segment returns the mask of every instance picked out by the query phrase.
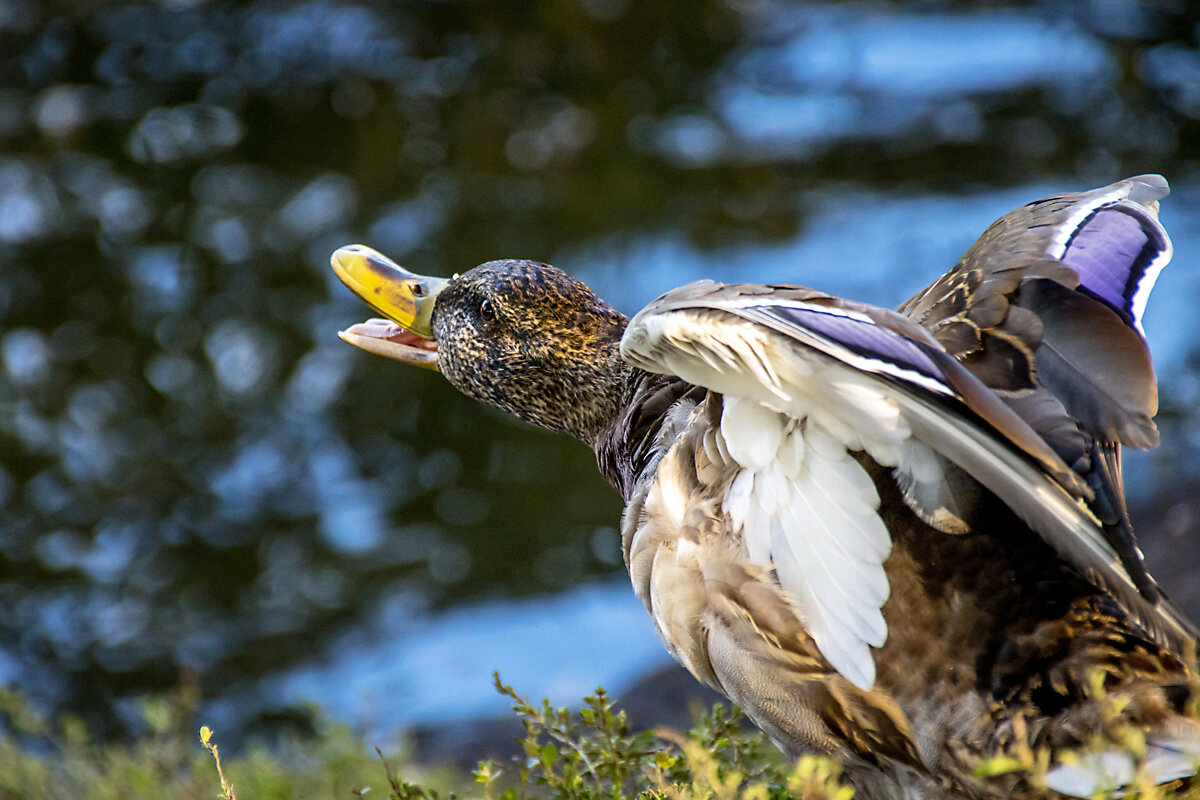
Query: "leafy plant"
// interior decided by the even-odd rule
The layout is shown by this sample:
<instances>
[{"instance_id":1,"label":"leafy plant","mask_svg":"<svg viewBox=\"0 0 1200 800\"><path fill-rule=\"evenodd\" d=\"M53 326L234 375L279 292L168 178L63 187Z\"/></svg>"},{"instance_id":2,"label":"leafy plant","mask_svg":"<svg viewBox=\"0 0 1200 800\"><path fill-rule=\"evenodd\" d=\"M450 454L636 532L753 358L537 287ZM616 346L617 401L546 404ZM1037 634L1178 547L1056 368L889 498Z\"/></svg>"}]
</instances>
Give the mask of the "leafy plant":
<instances>
[{"instance_id":1,"label":"leafy plant","mask_svg":"<svg viewBox=\"0 0 1200 800\"><path fill-rule=\"evenodd\" d=\"M577 714L544 700L537 705L495 676L496 690L513 701L513 709L525 728L519 743L523 753L508 766L484 760L473 773L478 792L472 796L484 800L783 800L790 797L811 800L850 800L854 792L842 783L838 764L813 756L791 765L757 730L748 729L740 712L717 703L687 735L669 730L633 730L626 714L601 687L585 699ZM437 792L397 778L388 770L392 800L456 800L453 794L443 798Z\"/></svg>"},{"instance_id":2,"label":"leafy plant","mask_svg":"<svg viewBox=\"0 0 1200 800\"><path fill-rule=\"evenodd\" d=\"M0 690L0 800L135 800L168 797L178 800L298 800L354 796L384 800L833 800L852 800L837 763L812 755L790 763L736 710L717 703L686 733L670 730L637 730L606 692L599 688L574 712L544 701L535 704L495 676L496 689L509 699L523 727L518 756L508 762L483 761L470 776L440 772L370 748L347 727L317 719L315 735L274 745L250 745L231 757L219 753L216 734L205 725L196 744L194 715L198 698L194 685L142 703L143 735L129 742L108 743L95 740L81 721L69 716L50 721L32 710L15 691ZM981 775L1021 773L1035 786L1049 767L1048 754L1030 749L984 765ZM1118 701L1111 708L1113 733L1095 741L1095 748L1125 747L1136 759L1145 751L1141 736L1121 732ZM1179 800L1198 796L1195 790L1137 784L1125 797L1147 800ZM1089 757L1087 751L1059 756L1064 760Z\"/></svg>"}]
</instances>

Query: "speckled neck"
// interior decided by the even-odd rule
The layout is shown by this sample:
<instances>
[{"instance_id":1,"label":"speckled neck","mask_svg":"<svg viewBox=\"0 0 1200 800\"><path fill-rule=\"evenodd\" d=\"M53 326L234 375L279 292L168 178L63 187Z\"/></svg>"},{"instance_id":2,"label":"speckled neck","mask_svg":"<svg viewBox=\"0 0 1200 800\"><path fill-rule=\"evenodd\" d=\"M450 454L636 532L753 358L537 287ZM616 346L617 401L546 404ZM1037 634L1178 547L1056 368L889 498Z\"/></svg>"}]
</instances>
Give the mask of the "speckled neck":
<instances>
[{"instance_id":1,"label":"speckled neck","mask_svg":"<svg viewBox=\"0 0 1200 800\"><path fill-rule=\"evenodd\" d=\"M625 327L625 321L623 317L621 322L596 341L594 359L590 364L580 365L568 379L569 385L563 386L557 394L562 399L554 413L546 421L530 420L545 427L566 433L594 448L604 431L611 427L621 413L626 396L629 379L635 369L620 357L620 339Z\"/></svg>"}]
</instances>

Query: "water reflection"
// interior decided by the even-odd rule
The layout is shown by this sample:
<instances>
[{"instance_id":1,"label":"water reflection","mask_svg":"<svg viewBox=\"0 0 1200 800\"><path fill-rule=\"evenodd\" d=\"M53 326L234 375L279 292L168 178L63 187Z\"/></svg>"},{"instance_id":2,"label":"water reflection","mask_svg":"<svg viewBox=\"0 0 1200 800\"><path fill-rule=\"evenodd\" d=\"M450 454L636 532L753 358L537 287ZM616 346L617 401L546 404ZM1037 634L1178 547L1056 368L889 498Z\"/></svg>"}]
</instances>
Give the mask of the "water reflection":
<instances>
[{"instance_id":1,"label":"water reflection","mask_svg":"<svg viewBox=\"0 0 1200 800\"><path fill-rule=\"evenodd\" d=\"M514 686L531 686L560 705L573 704L600 684L618 694L649 671L670 662L643 607L624 582L574 587L560 594L529 600L476 603L443 614L418 628L411 624L411 598L393 596L363 614L364 624L336 642L324 656L286 674L268 679L238 693L282 707L321 696L339 715L365 727L367 737L385 742L403 727L456 722L505 714L511 704L491 688L493 669ZM213 713L223 715L233 726L244 721L244 706L233 702L213 704Z\"/></svg>"},{"instance_id":2,"label":"water reflection","mask_svg":"<svg viewBox=\"0 0 1200 800\"><path fill-rule=\"evenodd\" d=\"M1165 448L1131 465L1140 502L1162 496L1174 561L1159 568L1186 577L1200 445L1192 306L1200 292L1200 188L1195 11L1167 12L1117 0L1052 9L936 3L923 12L869 4L660 4L554 0L527 14L508 7L274 1L148 5L123 2L54 9L24 0L0 0L0 644L0 675L49 704L70 707L119 730L123 699L172 684L183 667L199 669L207 696L235 704L248 723L263 702L289 703L309 691L340 707L368 680L405 702L404 689L431 652L451 652L483 677L506 656L463 632L505 618L504 642L532 632L525 692L551 692L561 676L610 652L621 682L657 647L591 648L576 635L602 617L621 630L629 610L613 528L620 508L582 447L502 420L455 395L438 376L369 358L337 342L333 333L364 313L327 270L328 252L347 241L367 241L425 273L448 274L501 255L544 257L571 269L630 312L663 290L693 278L797 280L875 303L895 304L945 268L994 216L1036 195L1161 170L1177 189L1162 211L1180 254L1152 302L1146 326L1163 372ZM432 683L422 706L433 718L468 713L436 702ZM1178 580L1177 599L1200 612L1200 589ZM511 600L565 590L564 599Z\"/></svg>"}]
</instances>

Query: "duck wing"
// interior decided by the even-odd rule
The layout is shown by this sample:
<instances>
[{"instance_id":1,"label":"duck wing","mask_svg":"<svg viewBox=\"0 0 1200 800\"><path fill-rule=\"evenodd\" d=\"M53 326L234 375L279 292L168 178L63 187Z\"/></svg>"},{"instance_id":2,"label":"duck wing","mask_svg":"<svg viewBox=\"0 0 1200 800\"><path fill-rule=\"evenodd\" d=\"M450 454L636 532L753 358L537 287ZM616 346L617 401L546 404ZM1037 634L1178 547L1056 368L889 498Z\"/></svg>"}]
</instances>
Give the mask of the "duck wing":
<instances>
[{"instance_id":1,"label":"duck wing","mask_svg":"<svg viewBox=\"0 0 1200 800\"><path fill-rule=\"evenodd\" d=\"M916 495L937 496L947 462L995 494L1089 580L1116 596L1153 639L1179 648L1196 633L1183 616L1165 600L1154 605L1142 597L1087 504L1093 492L1034 428L918 324L897 312L838 299L803 287L753 284L723 285L704 280L667 293L638 313L630 322L620 348L626 361L648 371L675 375L723 396L714 449L735 466L735 475L722 485L721 508L748 561L773 570L793 609L833 668L863 690L872 686L875 672L870 647L881 643L881 609L888 593L877 586L888 548L876 539L888 535L875 510L879 502L851 451L861 451L915 485L936 487Z\"/></svg>"},{"instance_id":2,"label":"duck wing","mask_svg":"<svg viewBox=\"0 0 1200 800\"><path fill-rule=\"evenodd\" d=\"M1158 433L1152 419L1157 409L1156 378L1142 327L1142 315L1158 274L1172 256L1171 242L1157 218L1158 202L1170 192L1166 181L1159 175L1139 175L1090 192L1057 195L1025 205L994 222L948 273L899 307L901 312L923 326L945 349L1027 421L1092 488L1091 508L1131 577L1148 600L1157 599L1156 586L1143 565L1128 516L1121 474L1121 446L1145 448L1157 445Z\"/></svg>"},{"instance_id":3,"label":"duck wing","mask_svg":"<svg viewBox=\"0 0 1200 800\"><path fill-rule=\"evenodd\" d=\"M889 592L882 562L890 548L889 535L874 511L879 503L872 480L858 463L832 442L796 429L786 418L751 401L739 401L694 386L661 414L642 468L636 472L622 520L623 549L633 585L669 652L702 682L727 695L790 756L817 751L836 757L849 767L878 766L904 784L925 779L927 769L909 720L892 695L873 689L874 665L866 642L882 644L887 629L878 608ZM815 526L820 534L792 541L782 536L784 526ZM650 402L661 393L662 374L642 373ZM816 567L811 582L796 574L798 554ZM841 566L850 574L841 577L828 569ZM831 480L813 485L818 471ZM830 537L833 520L845 527ZM819 630L820 647L810 632Z\"/></svg>"}]
</instances>

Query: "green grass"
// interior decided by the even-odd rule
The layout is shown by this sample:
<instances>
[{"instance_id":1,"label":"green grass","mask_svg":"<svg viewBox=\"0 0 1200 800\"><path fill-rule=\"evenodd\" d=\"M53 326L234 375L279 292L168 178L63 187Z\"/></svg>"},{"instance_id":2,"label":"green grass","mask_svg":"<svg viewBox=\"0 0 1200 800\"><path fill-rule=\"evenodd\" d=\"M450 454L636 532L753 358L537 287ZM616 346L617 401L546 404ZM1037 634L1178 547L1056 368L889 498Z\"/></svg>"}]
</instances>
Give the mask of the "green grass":
<instances>
[{"instance_id":1,"label":"green grass","mask_svg":"<svg viewBox=\"0 0 1200 800\"><path fill-rule=\"evenodd\" d=\"M843 783L838 764L813 755L791 764L736 711L719 704L702 716L690 731L633 731L626 715L602 689L586 698L578 711L528 701L496 676L496 689L509 699L525 730L518 742L522 753L510 763L482 762L470 776L413 764L401 754L386 757L344 725L318 720L314 736L266 745L252 745L233 756L220 754L218 732L195 725L196 693L187 689L142 703L143 733L131 742L107 743L94 740L79 720L65 716L51 721L34 714L15 692L0 690L0 800L55 798L78 800L198 799L249 800L358 797L385 800L808 800L851 800L854 791ZM1045 755L1029 752L985 766L992 775L1022 770L1034 783L1047 766ZM1127 796L1163 800L1197 796L1156 786ZM1135 737L1128 745L1136 753L1140 741Z\"/></svg>"},{"instance_id":2,"label":"green grass","mask_svg":"<svg viewBox=\"0 0 1200 800\"><path fill-rule=\"evenodd\" d=\"M97 741L78 719L68 716L47 720L32 712L16 692L0 691L0 800L212 800L218 797L270 800L288 798L350 798L353 791L384 783L385 775L379 760L347 726L319 721L317 734L309 739L287 741L271 748L254 744L230 759L221 754L221 769L227 782L223 788L216 764L218 732L209 737L210 753L197 735L195 690L185 688L172 694L143 701L141 708L142 733L133 740L118 743Z\"/></svg>"}]
</instances>

